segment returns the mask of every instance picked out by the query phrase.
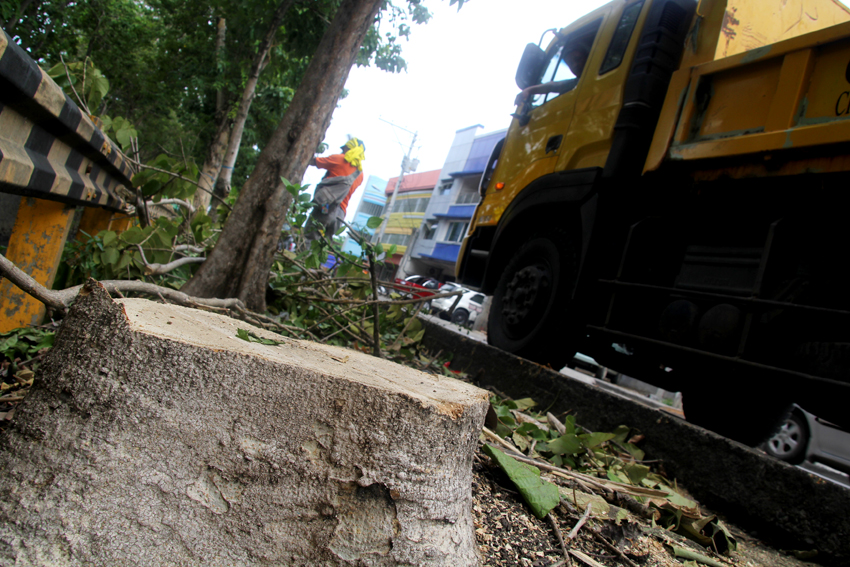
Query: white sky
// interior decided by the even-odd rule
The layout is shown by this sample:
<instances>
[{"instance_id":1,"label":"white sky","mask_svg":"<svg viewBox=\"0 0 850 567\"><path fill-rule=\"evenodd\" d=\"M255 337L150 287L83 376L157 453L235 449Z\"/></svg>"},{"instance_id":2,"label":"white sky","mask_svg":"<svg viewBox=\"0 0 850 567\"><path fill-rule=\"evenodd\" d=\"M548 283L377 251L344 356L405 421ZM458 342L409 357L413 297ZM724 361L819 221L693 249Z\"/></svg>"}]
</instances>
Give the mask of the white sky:
<instances>
[{"instance_id":1,"label":"white sky","mask_svg":"<svg viewBox=\"0 0 850 567\"><path fill-rule=\"evenodd\" d=\"M374 175L385 180L399 175L401 162L412 141L412 134L393 127L380 119L392 122L418 135L412 156L421 160L418 173L441 168L457 130L477 124L483 125L482 133L507 128L514 110L513 101L519 90L514 81L516 69L526 43L537 43L545 29L564 26L603 4L607 0L468 0L460 11L447 0L424 0L433 15L429 23L413 27L410 41L402 41L402 55L408 63L408 71L393 75L374 68L353 68L346 84L349 95L339 103L324 141L330 146L327 154L336 153L349 134L363 139L366 145L365 176ZM325 171L309 167L303 181L314 187ZM353 216L362 192L362 185L348 207L349 217Z\"/></svg>"}]
</instances>

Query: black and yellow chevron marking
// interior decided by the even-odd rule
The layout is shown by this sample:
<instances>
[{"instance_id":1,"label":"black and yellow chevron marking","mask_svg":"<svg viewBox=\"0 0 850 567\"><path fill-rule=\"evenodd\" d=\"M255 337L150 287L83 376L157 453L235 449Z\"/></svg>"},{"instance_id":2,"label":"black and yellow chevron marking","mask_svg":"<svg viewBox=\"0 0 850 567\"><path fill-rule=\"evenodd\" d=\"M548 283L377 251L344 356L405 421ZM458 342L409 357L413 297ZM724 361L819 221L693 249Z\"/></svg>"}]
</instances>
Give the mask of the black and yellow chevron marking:
<instances>
[{"instance_id":1,"label":"black and yellow chevron marking","mask_svg":"<svg viewBox=\"0 0 850 567\"><path fill-rule=\"evenodd\" d=\"M113 142L109 140L46 73L4 31L0 36L0 192L4 192L53 200L75 205L98 206L120 211L125 202L113 191L118 184L131 188L130 170L124 156Z\"/></svg>"}]
</instances>

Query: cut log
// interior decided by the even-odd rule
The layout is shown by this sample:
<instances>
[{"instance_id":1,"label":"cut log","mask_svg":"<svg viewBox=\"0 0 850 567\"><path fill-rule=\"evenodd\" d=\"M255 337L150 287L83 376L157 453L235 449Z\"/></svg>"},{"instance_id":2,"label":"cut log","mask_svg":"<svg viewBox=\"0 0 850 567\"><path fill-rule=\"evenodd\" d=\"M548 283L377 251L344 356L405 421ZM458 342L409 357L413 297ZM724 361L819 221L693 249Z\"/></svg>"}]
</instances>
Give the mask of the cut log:
<instances>
[{"instance_id":1,"label":"cut log","mask_svg":"<svg viewBox=\"0 0 850 567\"><path fill-rule=\"evenodd\" d=\"M220 315L138 299L112 300L100 284L87 285L66 319L34 387L0 442L0 564L31 565L373 565L477 565L478 559L471 514L472 458L488 405L487 392L453 379L433 376L352 350L284 338ZM279 345L265 345L236 338L240 327L260 337L284 341Z\"/></svg>"}]
</instances>

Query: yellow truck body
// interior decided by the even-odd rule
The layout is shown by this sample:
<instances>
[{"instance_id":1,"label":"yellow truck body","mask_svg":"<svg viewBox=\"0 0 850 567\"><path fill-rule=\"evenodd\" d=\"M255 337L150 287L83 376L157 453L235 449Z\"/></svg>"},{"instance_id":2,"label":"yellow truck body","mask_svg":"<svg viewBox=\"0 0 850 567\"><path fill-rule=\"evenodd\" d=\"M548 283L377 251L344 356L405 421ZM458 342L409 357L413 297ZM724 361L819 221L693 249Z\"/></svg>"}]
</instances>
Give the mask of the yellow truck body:
<instances>
[{"instance_id":1,"label":"yellow truck body","mask_svg":"<svg viewBox=\"0 0 850 567\"><path fill-rule=\"evenodd\" d=\"M850 13L842 4L829 0L752 1L615 0L556 32L546 49L529 44L516 75L523 93L505 140L496 146L482 177L480 201L459 254L457 280L494 295L487 330L491 345L557 368L579 349L606 365L668 389L685 391L686 414L693 420L750 443L758 440L793 402L823 417L850 426L846 405L850 388L850 299L846 298L841 257L850 239L843 207L850 169ZM716 411L728 388L744 389L736 413L750 418L718 419Z\"/></svg>"}]
</instances>

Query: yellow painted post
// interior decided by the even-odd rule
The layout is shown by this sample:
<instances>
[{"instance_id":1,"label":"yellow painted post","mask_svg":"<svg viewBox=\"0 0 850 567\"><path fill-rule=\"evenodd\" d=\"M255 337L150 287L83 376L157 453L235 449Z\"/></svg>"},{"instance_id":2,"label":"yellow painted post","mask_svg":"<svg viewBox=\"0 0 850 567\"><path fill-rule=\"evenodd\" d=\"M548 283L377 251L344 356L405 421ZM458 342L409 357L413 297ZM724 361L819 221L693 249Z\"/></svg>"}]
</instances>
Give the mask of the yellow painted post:
<instances>
[{"instance_id":1,"label":"yellow painted post","mask_svg":"<svg viewBox=\"0 0 850 567\"><path fill-rule=\"evenodd\" d=\"M47 288L52 286L61 258L64 246L74 215L75 207L51 201L32 198L22 198L20 203L11 238L4 256ZM0 332L5 332L20 327L41 324L45 311L44 305L26 294L4 278L0 283Z\"/></svg>"},{"instance_id":2,"label":"yellow painted post","mask_svg":"<svg viewBox=\"0 0 850 567\"><path fill-rule=\"evenodd\" d=\"M117 233L123 232L132 226L135 216L124 213L117 213L98 207L86 207L83 212L75 239L83 242L86 238L85 234L95 236L100 232L104 230L111 230Z\"/></svg>"},{"instance_id":3,"label":"yellow painted post","mask_svg":"<svg viewBox=\"0 0 850 567\"><path fill-rule=\"evenodd\" d=\"M109 224L109 230L115 231L117 234L123 232L130 228L134 223L136 218L135 215L131 215L124 213L114 213Z\"/></svg>"},{"instance_id":4,"label":"yellow painted post","mask_svg":"<svg viewBox=\"0 0 850 567\"><path fill-rule=\"evenodd\" d=\"M98 207L85 207L82 214L76 237L76 240L83 241L87 239L86 234L93 236L97 235L101 231L108 230L114 212Z\"/></svg>"}]
</instances>

